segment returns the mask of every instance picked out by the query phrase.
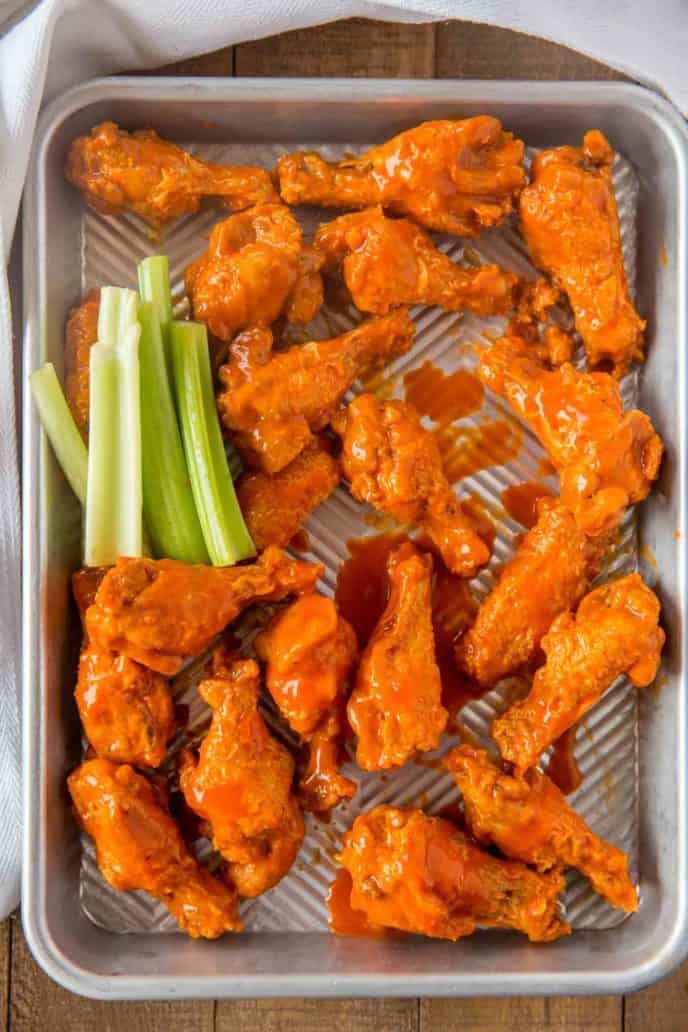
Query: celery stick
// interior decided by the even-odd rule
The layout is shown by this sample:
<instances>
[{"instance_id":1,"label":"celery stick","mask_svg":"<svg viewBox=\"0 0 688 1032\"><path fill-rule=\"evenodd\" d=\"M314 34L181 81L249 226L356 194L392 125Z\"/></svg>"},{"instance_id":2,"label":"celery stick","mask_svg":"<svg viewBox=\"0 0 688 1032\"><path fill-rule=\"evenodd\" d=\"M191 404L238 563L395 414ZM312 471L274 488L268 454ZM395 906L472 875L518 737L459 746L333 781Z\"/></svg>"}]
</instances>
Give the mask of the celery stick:
<instances>
[{"instance_id":1,"label":"celery stick","mask_svg":"<svg viewBox=\"0 0 688 1032\"><path fill-rule=\"evenodd\" d=\"M140 296L142 301L152 303L160 326L169 380L172 380L172 364L170 350L170 327L173 317L169 272L169 264L166 256L154 256L144 259L138 266L138 280Z\"/></svg>"},{"instance_id":2,"label":"celery stick","mask_svg":"<svg viewBox=\"0 0 688 1032\"><path fill-rule=\"evenodd\" d=\"M173 397L168 377L160 326L154 306L151 302L140 303L138 316L141 329L139 349L140 367L143 506L146 524L156 554L190 563L209 563L209 558L196 509L175 411Z\"/></svg>"},{"instance_id":3,"label":"celery stick","mask_svg":"<svg viewBox=\"0 0 688 1032\"><path fill-rule=\"evenodd\" d=\"M214 397L205 325L199 323L172 321L170 336L177 410L179 414L185 453L197 509L210 558L214 565L228 565L255 555L256 551L245 525L236 497L224 449Z\"/></svg>"},{"instance_id":4,"label":"celery stick","mask_svg":"<svg viewBox=\"0 0 688 1032\"><path fill-rule=\"evenodd\" d=\"M33 395L42 425L64 474L76 496L83 506L86 498L87 472L88 458L86 446L71 414L53 365L48 362L29 376Z\"/></svg>"},{"instance_id":5,"label":"celery stick","mask_svg":"<svg viewBox=\"0 0 688 1032\"><path fill-rule=\"evenodd\" d=\"M85 565L92 566L112 564L119 556L140 556L142 552L142 500L140 411L138 295L135 291L105 286L101 291L97 342L90 350L90 389L89 446L85 528Z\"/></svg>"}]
</instances>

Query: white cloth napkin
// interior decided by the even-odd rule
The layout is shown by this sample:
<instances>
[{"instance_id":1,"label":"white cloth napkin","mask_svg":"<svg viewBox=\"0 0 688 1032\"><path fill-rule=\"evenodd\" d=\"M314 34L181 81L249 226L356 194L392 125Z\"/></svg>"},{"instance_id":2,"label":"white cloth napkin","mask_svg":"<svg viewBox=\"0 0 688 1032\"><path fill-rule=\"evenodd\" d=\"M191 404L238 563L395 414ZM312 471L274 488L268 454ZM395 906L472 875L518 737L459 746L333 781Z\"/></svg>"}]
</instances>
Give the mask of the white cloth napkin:
<instances>
[{"instance_id":1,"label":"white cloth napkin","mask_svg":"<svg viewBox=\"0 0 688 1032\"><path fill-rule=\"evenodd\" d=\"M685 72L685 56L688 51L688 7L685 0L656 0L649 11L643 0L577 0L377 0L144 0L0 0L0 319L0 350L3 372L0 383L0 693L0 919L18 903L20 856L20 719L19 715L20 585L19 495L12 368L21 369L12 348L10 301L6 270L37 117L42 104L72 85L98 75L155 66L236 43L352 16L415 22L454 18L503 26L560 42L602 61L667 94L685 115L688 111L688 77Z\"/></svg>"}]
</instances>

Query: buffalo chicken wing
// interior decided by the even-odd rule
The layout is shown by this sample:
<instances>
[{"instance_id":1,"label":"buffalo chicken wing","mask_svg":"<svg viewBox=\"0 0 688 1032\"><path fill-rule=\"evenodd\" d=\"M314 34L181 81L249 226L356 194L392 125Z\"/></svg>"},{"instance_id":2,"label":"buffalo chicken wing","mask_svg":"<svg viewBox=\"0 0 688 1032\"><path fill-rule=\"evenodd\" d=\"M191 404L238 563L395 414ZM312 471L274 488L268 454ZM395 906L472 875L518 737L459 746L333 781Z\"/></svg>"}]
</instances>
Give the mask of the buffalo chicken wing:
<instances>
[{"instance_id":1,"label":"buffalo chicken wing","mask_svg":"<svg viewBox=\"0 0 688 1032\"><path fill-rule=\"evenodd\" d=\"M315 152L303 152L284 155L278 160L277 173L282 198L289 204L314 204L326 207L365 208L378 204L394 214L409 216L429 229L461 236L476 236L485 228L499 224L513 211L514 203L526 181L522 165L524 144L504 131L496 117L481 116L460 121L428 121L355 158L329 164Z\"/></svg>"},{"instance_id":2,"label":"buffalo chicken wing","mask_svg":"<svg viewBox=\"0 0 688 1032\"><path fill-rule=\"evenodd\" d=\"M660 608L658 599L636 573L595 588L582 600L575 615L567 611L556 618L541 643L547 661L536 672L530 692L524 700L513 705L493 723L492 734L503 758L523 773L535 764L542 752L575 723L590 709L619 676L626 674L637 688L651 684L657 672L665 636L658 624Z\"/></svg>"},{"instance_id":3,"label":"buffalo chicken wing","mask_svg":"<svg viewBox=\"0 0 688 1032\"><path fill-rule=\"evenodd\" d=\"M110 885L119 890L143 890L161 901L174 917L181 928L193 937L215 938L227 931L242 931L237 894L233 888L216 878L190 854L176 823L162 804L150 783L128 765L119 766L106 759L93 759L82 764L68 777L68 786L79 821L95 843L97 863L103 876Z\"/></svg>"},{"instance_id":4,"label":"buffalo chicken wing","mask_svg":"<svg viewBox=\"0 0 688 1032\"><path fill-rule=\"evenodd\" d=\"M349 871L353 884L350 901L354 910L362 911L374 924L453 941L471 934L478 925L518 929L535 942L551 941L569 932L569 926L559 919L557 898L565 883L559 870L540 875L517 861L499 859L482 850L446 819L425 816L421 811L382 805L357 818L351 830L344 835L339 862Z\"/></svg>"},{"instance_id":5,"label":"buffalo chicken wing","mask_svg":"<svg viewBox=\"0 0 688 1032\"><path fill-rule=\"evenodd\" d=\"M536 767L519 780L501 771L484 750L466 744L448 753L445 762L462 795L465 816L473 836L482 844L494 844L508 857L535 866L540 873L556 868L576 868L589 879L595 891L606 898L614 906L630 912L638 908L637 892L629 877L627 856L621 850L599 838L568 804L558 787Z\"/></svg>"},{"instance_id":6,"label":"buffalo chicken wing","mask_svg":"<svg viewBox=\"0 0 688 1032\"><path fill-rule=\"evenodd\" d=\"M66 326L64 352L65 376L65 396L74 419L84 440L88 440L90 393L90 350L97 339L100 302L100 290L92 290L81 304L70 311Z\"/></svg>"}]
</instances>

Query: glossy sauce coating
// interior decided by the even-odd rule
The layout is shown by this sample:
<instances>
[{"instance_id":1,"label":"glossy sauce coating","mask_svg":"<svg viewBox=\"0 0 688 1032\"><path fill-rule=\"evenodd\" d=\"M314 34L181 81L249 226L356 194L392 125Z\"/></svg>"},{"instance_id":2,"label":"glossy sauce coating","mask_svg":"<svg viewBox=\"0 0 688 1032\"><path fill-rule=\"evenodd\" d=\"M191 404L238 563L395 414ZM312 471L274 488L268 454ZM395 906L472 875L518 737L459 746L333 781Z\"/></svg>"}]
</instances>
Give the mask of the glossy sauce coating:
<instances>
[{"instance_id":1,"label":"glossy sauce coating","mask_svg":"<svg viewBox=\"0 0 688 1032\"><path fill-rule=\"evenodd\" d=\"M338 935L360 937L383 938L389 935L389 930L381 926L376 925L369 920L364 912L353 908L351 904L351 894L353 886L351 876L347 870L343 868L338 870L329 890L326 901L329 915L328 923L331 932Z\"/></svg>"},{"instance_id":2,"label":"glossy sauce coating","mask_svg":"<svg viewBox=\"0 0 688 1032\"><path fill-rule=\"evenodd\" d=\"M548 487L538 482L524 482L518 484L510 485L501 491L501 500L505 510L516 522L529 529L534 527L538 518L538 508L537 503L540 498L547 497L552 497L552 493Z\"/></svg>"},{"instance_id":3,"label":"glossy sauce coating","mask_svg":"<svg viewBox=\"0 0 688 1032\"><path fill-rule=\"evenodd\" d=\"M583 777L575 756L575 744L577 727L574 725L560 736L552 745L552 749L546 771L548 777L564 795L568 795L576 791L582 783Z\"/></svg>"},{"instance_id":4,"label":"glossy sauce coating","mask_svg":"<svg viewBox=\"0 0 688 1032\"><path fill-rule=\"evenodd\" d=\"M451 423L480 410L483 404L484 387L474 372L464 369L459 369L449 374L432 362L426 360L420 366L405 373L403 378L405 398L421 416L427 416L440 425Z\"/></svg>"},{"instance_id":5,"label":"glossy sauce coating","mask_svg":"<svg viewBox=\"0 0 688 1032\"><path fill-rule=\"evenodd\" d=\"M84 440L88 440L90 396L90 350L97 338L100 303L100 290L91 290L82 303L69 312L65 330L64 358L65 368L65 396L71 412Z\"/></svg>"}]
</instances>

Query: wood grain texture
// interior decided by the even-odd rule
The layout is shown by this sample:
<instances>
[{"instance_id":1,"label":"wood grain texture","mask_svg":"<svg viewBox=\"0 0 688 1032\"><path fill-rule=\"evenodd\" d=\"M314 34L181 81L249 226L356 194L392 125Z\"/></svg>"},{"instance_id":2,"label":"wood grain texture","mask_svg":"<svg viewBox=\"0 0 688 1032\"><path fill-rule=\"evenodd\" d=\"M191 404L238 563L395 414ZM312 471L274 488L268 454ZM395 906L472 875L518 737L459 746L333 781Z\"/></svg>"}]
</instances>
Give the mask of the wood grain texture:
<instances>
[{"instance_id":1,"label":"wood grain texture","mask_svg":"<svg viewBox=\"0 0 688 1032\"><path fill-rule=\"evenodd\" d=\"M218 1002L216 1016L216 1032L301 1032L418 1032L418 1000L357 999L328 1000L276 999L259 1001L251 1000Z\"/></svg>"},{"instance_id":2,"label":"wood grain texture","mask_svg":"<svg viewBox=\"0 0 688 1032\"><path fill-rule=\"evenodd\" d=\"M654 986L625 998L624 1003L624 1032L685 1032L688 1028L688 962L684 962L677 970Z\"/></svg>"},{"instance_id":3,"label":"wood grain texture","mask_svg":"<svg viewBox=\"0 0 688 1032\"><path fill-rule=\"evenodd\" d=\"M620 1032L622 1025L622 1001L620 997L585 997L537 998L517 997L509 999L480 998L463 1000L423 1000L420 1005L420 1032L531 1032Z\"/></svg>"},{"instance_id":4,"label":"wood grain texture","mask_svg":"<svg viewBox=\"0 0 688 1032\"><path fill-rule=\"evenodd\" d=\"M9 918L0 923L0 1032L7 1032L9 1024L10 980L11 950L11 922Z\"/></svg>"},{"instance_id":5,"label":"wood grain texture","mask_svg":"<svg viewBox=\"0 0 688 1032\"><path fill-rule=\"evenodd\" d=\"M202 76L206 77L219 76L234 76L234 62L235 48L231 46L208 54L165 65L149 73L156 76L172 76L179 77Z\"/></svg>"}]
</instances>

